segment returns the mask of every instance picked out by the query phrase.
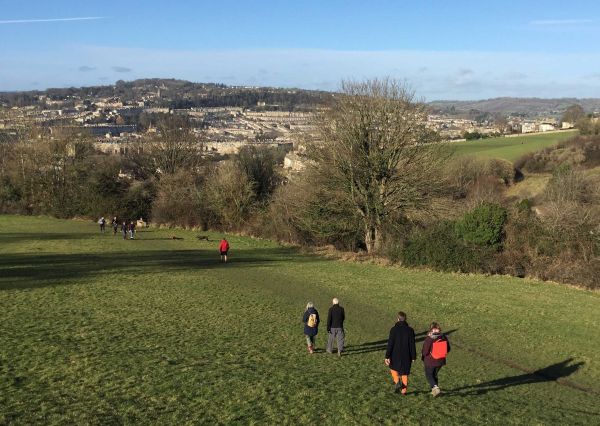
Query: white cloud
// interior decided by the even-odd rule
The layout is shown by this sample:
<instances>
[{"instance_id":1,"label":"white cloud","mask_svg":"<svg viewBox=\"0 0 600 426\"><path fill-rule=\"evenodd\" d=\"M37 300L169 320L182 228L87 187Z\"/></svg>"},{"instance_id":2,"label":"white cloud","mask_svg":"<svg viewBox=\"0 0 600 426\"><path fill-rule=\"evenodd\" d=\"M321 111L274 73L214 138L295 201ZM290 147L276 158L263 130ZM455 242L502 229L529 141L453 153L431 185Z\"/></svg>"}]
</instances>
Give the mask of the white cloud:
<instances>
[{"instance_id":1,"label":"white cloud","mask_svg":"<svg viewBox=\"0 0 600 426\"><path fill-rule=\"evenodd\" d=\"M59 18L37 19L31 19L9 20L0 20L0 24L16 24L37 23L54 22L77 21L83 21L94 20L105 19L105 17L73 17L71 18Z\"/></svg>"},{"instance_id":2,"label":"white cloud","mask_svg":"<svg viewBox=\"0 0 600 426\"><path fill-rule=\"evenodd\" d=\"M549 19L545 20L534 20L529 22L529 25L533 26L542 27L571 26L584 25L588 24L592 24L596 21L589 19Z\"/></svg>"},{"instance_id":3,"label":"white cloud","mask_svg":"<svg viewBox=\"0 0 600 426\"><path fill-rule=\"evenodd\" d=\"M114 66L110 68L115 72L122 73L128 73L132 71L132 69L128 67L122 66Z\"/></svg>"}]
</instances>

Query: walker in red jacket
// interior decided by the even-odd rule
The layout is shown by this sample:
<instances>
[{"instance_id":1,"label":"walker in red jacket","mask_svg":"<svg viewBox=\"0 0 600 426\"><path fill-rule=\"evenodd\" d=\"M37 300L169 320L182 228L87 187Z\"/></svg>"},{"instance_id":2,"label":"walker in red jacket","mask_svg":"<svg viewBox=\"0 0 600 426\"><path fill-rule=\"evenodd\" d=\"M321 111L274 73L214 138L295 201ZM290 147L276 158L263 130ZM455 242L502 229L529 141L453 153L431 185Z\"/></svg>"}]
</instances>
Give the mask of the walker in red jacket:
<instances>
[{"instance_id":1,"label":"walker in red jacket","mask_svg":"<svg viewBox=\"0 0 600 426\"><path fill-rule=\"evenodd\" d=\"M221 262L227 263L227 259L228 251L230 247L228 241L224 238L220 241L219 250L221 258Z\"/></svg>"}]
</instances>

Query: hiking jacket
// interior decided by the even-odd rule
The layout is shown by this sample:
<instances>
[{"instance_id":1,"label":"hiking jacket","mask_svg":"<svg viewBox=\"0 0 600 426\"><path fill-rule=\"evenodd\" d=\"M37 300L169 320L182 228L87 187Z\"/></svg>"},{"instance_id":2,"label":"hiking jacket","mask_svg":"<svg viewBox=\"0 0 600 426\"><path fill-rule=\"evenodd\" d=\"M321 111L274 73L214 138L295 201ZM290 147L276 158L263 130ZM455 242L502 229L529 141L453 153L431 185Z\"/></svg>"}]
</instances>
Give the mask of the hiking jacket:
<instances>
[{"instance_id":1,"label":"hiking jacket","mask_svg":"<svg viewBox=\"0 0 600 426\"><path fill-rule=\"evenodd\" d=\"M440 367L446 364L446 359L435 359L431 356L431 352L433 344L433 342L439 339L445 340L447 343L447 353L451 350L449 341L445 335L440 333L441 334L431 334L426 337L423 344L422 351L422 359L426 367L430 367L431 368L436 367Z\"/></svg>"},{"instance_id":2,"label":"hiking jacket","mask_svg":"<svg viewBox=\"0 0 600 426\"><path fill-rule=\"evenodd\" d=\"M345 313L344 308L338 304L330 307L328 312L327 325L327 331L330 332L331 328L339 328L343 329L343 325L345 318Z\"/></svg>"},{"instance_id":3,"label":"hiking jacket","mask_svg":"<svg viewBox=\"0 0 600 426\"><path fill-rule=\"evenodd\" d=\"M313 336L317 335L318 331L318 326L320 322L318 311L313 307L306 310L303 316L304 330L304 334L308 336ZM310 327L307 325L309 317L309 316L314 313L315 313L317 317L317 326L315 327Z\"/></svg>"},{"instance_id":4,"label":"hiking jacket","mask_svg":"<svg viewBox=\"0 0 600 426\"><path fill-rule=\"evenodd\" d=\"M227 240L222 240L220 243L219 247L219 251L221 252L225 252L229 250L229 244Z\"/></svg>"},{"instance_id":5,"label":"hiking jacket","mask_svg":"<svg viewBox=\"0 0 600 426\"><path fill-rule=\"evenodd\" d=\"M416 359L416 347L414 330L404 321L398 321L390 330L385 358L390 360L390 369L394 370L403 375L408 375L410 372L412 361Z\"/></svg>"}]
</instances>

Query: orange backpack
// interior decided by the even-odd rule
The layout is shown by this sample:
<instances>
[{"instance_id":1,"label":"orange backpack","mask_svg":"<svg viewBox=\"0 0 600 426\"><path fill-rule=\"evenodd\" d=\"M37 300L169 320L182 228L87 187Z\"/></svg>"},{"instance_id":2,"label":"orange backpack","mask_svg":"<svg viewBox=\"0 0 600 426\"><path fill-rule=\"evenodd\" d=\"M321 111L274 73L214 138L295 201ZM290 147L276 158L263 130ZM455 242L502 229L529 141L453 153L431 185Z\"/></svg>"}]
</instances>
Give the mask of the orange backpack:
<instances>
[{"instance_id":1,"label":"orange backpack","mask_svg":"<svg viewBox=\"0 0 600 426\"><path fill-rule=\"evenodd\" d=\"M441 338L439 338L433 342L430 354L432 358L438 360L446 358L448 350L448 345L446 340Z\"/></svg>"}]
</instances>

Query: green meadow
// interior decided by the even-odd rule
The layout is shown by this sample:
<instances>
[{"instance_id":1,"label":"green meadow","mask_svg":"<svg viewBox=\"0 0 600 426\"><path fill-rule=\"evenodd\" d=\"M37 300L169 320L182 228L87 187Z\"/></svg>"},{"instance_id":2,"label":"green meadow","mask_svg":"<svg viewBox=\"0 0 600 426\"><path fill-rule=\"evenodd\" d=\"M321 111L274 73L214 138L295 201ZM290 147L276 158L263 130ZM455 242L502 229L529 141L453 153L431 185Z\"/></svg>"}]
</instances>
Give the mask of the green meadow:
<instances>
[{"instance_id":1,"label":"green meadow","mask_svg":"<svg viewBox=\"0 0 600 426\"><path fill-rule=\"evenodd\" d=\"M513 137L502 137L476 140L452 143L456 155L472 155L490 158L495 158L504 159L513 162L523 155L549 147L571 138L577 135L577 130L573 131L565 131L557 133L525 135Z\"/></svg>"},{"instance_id":2,"label":"green meadow","mask_svg":"<svg viewBox=\"0 0 600 426\"><path fill-rule=\"evenodd\" d=\"M217 247L221 234L205 233L211 241L199 241L195 231L143 229L134 241L99 233L95 223L35 217L0 216L0 424L399 424L598 424L600 417L600 338L600 294L555 284L497 276L447 274L333 260L302 253L265 240L231 236L230 264L220 264ZM408 312L408 320L418 334L418 351L429 321L439 320L454 346L440 375L441 396L431 398L420 359L414 364L407 397L394 394L389 371L383 364L386 337L399 309ZM341 358L324 352L325 326L319 330L316 354L308 355L302 333L301 317L306 301L313 301L324 319L331 297L337 296L346 310L347 349Z\"/></svg>"}]
</instances>

